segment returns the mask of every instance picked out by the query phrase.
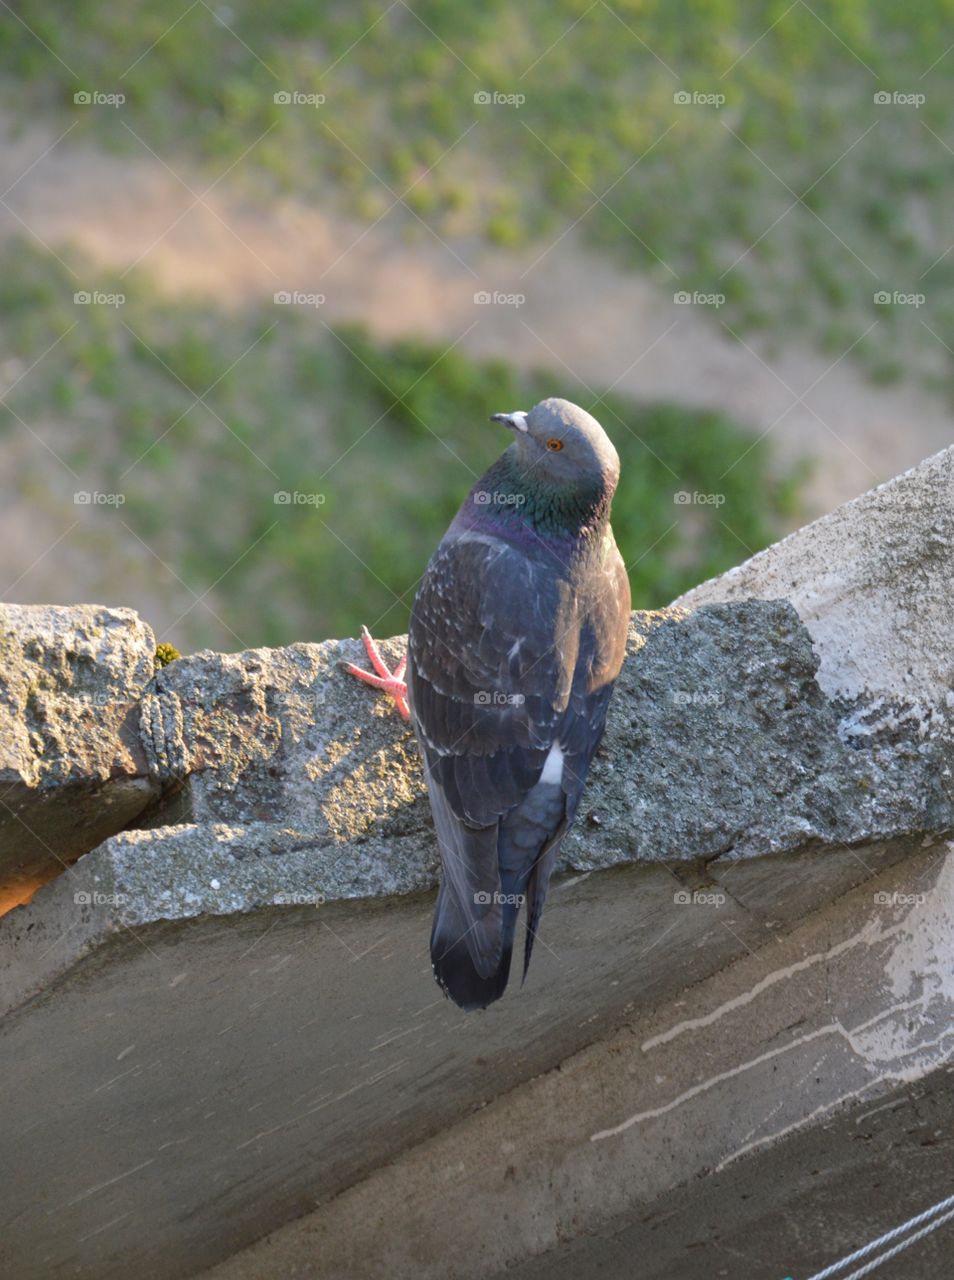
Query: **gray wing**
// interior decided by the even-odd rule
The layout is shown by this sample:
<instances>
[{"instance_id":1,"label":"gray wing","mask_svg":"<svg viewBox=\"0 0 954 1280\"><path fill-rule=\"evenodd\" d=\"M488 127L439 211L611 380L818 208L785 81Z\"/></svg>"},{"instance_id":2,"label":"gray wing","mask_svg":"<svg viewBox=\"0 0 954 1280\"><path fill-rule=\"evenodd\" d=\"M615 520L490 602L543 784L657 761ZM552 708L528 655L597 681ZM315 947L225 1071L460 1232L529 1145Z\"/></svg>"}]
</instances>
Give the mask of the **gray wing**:
<instances>
[{"instance_id":1,"label":"gray wing","mask_svg":"<svg viewBox=\"0 0 954 1280\"><path fill-rule=\"evenodd\" d=\"M631 608L631 593L625 565L613 541L608 546L604 572L593 579L581 620L578 656L567 709L562 719L559 736L565 752L562 787L566 800L562 821L546 835L527 882L527 914L524 959L524 977L527 971L550 880L563 838L574 820L584 787L591 760L602 738L612 692L625 655Z\"/></svg>"},{"instance_id":2,"label":"gray wing","mask_svg":"<svg viewBox=\"0 0 954 1280\"><path fill-rule=\"evenodd\" d=\"M416 729L420 741L447 887L463 926L468 953L481 977L495 972L501 956L500 870L496 853L499 818L517 805L538 780L549 749L569 704L580 639L574 593L546 564L497 539L467 536L444 541L430 562L413 607L409 630L408 690Z\"/></svg>"}]
</instances>

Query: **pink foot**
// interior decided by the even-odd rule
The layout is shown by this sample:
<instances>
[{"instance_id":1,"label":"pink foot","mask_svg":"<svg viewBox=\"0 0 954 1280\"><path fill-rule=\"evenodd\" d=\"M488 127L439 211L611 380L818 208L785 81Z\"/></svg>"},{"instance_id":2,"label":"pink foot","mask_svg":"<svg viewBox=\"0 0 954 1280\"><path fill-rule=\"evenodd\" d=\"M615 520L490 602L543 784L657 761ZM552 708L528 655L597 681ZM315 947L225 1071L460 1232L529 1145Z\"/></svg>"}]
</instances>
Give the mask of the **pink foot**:
<instances>
[{"instance_id":1,"label":"pink foot","mask_svg":"<svg viewBox=\"0 0 954 1280\"><path fill-rule=\"evenodd\" d=\"M394 702L403 719L410 719L410 712L407 700L407 683L402 678L406 665L406 655L400 661L392 673L388 668L367 628L362 626L362 639L369 659L374 670L373 673L349 663L343 664L345 670L357 678L385 692Z\"/></svg>"}]
</instances>

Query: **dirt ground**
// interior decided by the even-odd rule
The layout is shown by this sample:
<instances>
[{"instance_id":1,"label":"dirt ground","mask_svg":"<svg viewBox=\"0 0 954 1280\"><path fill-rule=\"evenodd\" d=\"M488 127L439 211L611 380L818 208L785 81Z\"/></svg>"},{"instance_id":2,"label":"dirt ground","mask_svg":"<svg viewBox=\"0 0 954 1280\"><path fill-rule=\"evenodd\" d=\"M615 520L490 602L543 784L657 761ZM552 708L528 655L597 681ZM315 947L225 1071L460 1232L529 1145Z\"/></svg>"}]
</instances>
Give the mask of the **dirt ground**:
<instances>
[{"instance_id":1,"label":"dirt ground","mask_svg":"<svg viewBox=\"0 0 954 1280\"><path fill-rule=\"evenodd\" d=\"M821 514L951 443L954 418L943 401L914 385L872 386L845 355L837 361L789 340L773 355L759 339L735 340L712 306L677 305L669 288L628 272L584 248L576 231L519 253L444 242L397 207L376 224L362 226L327 210L292 201L255 199L228 177L203 196L209 181L183 168L177 173L146 151L128 156L102 153L34 124L0 146L0 235L28 232L52 250L71 243L109 270L144 269L168 295L204 294L229 307L281 291L324 294L320 313L325 322L362 321L378 338L419 335L478 357L498 356L519 365L553 370L553 393L572 397L579 382L599 393L611 386L634 397L720 408L758 436L769 436L782 462L808 457L816 463L806 496L807 517ZM26 436L2 447L4 512L0 521L0 580L17 584L7 595L22 600L102 598L111 555L94 564L57 555L31 562L59 531L44 528L43 503L18 493L12 479L23 454L43 447ZM149 613L153 592L179 589L157 581L151 571L141 600L125 600ZM475 302L481 291L498 301Z\"/></svg>"}]
</instances>

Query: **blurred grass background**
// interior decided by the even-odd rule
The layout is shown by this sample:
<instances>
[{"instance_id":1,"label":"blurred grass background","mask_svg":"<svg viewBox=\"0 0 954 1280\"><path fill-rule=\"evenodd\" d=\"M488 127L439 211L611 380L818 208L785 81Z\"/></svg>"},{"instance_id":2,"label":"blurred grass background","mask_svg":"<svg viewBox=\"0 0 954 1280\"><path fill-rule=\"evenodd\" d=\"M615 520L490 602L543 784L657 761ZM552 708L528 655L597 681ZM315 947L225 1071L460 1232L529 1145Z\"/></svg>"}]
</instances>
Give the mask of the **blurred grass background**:
<instances>
[{"instance_id":1,"label":"blurred grass background","mask_svg":"<svg viewBox=\"0 0 954 1280\"><path fill-rule=\"evenodd\" d=\"M486 421L490 412L534 402L553 392L553 374L519 374L501 362L480 363L422 342L374 343L360 329L318 330L305 314L264 303L238 313L162 299L143 281L100 279L103 291L127 294L123 306L73 306L74 281L55 259L22 243L8 255L0 286L4 349L26 367L45 352L42 379L24 378L0 406L0 430L15 434L25 422L62 422L54 437L57 454L74 475L59 467L54 502L91 489L83 477L96 474L95 492L124 495L124 503L109 513L155 556L154 572L168 565L186 582L221 583L215 615L193 610L180 632L162 638L195 646L239 639L242 644L276 644L355 632L362 621L389 635L403 629L422 568L469 487L509 441L502 429ZM635 404L611 393L595 408L619 448L625 480L614 505L614 528L640 602L663 602L771 540L773 515L793 508L797 484L768 474L765 451L717 413ZM725 505L679 509L674 496L681 490L722 493ZM22 477L40 504L48 490L48 458L41 473ZM727 456L741 461L723 478Z\"/></svg>"},{"instance_id":2,"label":"blurred grass background","mask_svg":"<svg viewBox=\"0 0 954 1280\"><path fill-rule=\"evenodd\" d=\"M744 4L741 0L694 0L677 8L648 0L458 5L439 0L323 6L296 0L273 4L127 0L124 4L35 0L0 26L0 104L14 117L75 125L71 138L124 154L143 154L129 128L163 159L200 164L211 182L229 168L252 200L290 193L371 225L405 192L404 235L426 237L421 218L452 243L491 243L508 249L553 241L574 218L597 251L665 286L725 293L725 322L783 347L791 336L858 362L875 381L914 375L950 395L954 338L954 254L949 254L952 170L943 153L951 134L954 0L904 10L883 0ZM24 369L56 342L39 378L18 383L0 417L5 433L42 420L69 468L127 496L117 515L166 572L200 589L213 583L217 614L195 608L164 637L183 647L287 642L353 632L365 621L382 633L403 630L416 579L466 489L504 444L485 417L555 393L575 397L604 421L623 458L623 480L613 519L639 606L656 605L768 544L797 508L800 473L774 466L767 446L718 412L635 403L612 393L600 402L551 372L528 373L416 341L386 345L353 328L333 331L295 310L258 302L241 309L165 299L143 272L112 283L128 299L122 308L72 306L73 281L49 252L31 242L0 245L3 350ZM920 324L873 301L878 287L926 293ZM123 111L76 109L73 94L93 88L127 95ZM725 506L673 512L676 490L724 493ZM325 95L321 108L287 108L274 100L284 90ZM523 94L521 107L481 107L476 92ZM923 93L922 105L880 107L877 93ZM722 94L721 106L680 105L676 92ZM23 476L37 503L52 499L48 476ZM312 503L276 504L278 491L322 495Z\"/></svg>"},{"instance_id":3,"label":"blurred grass background","mask_svg":"<svg viewBox=\"0 0 954 1280\"><path fill-rule=\"evenodd\" d=\"M952 115L954 0L900 7L885 0L776 1L696 0L674 7L659 0L531 0L517 10L500 0L473 7L436 0L365 0L330 6L292 0L263 7L250 0L188 6L180 0L128 0L124 3L30 1L27 29L14 21L0 27L0 67L11 73L6 99L16 110L57 108L103 144L137 149L123 123L129 114L152 148L194 153L215 178L254 145L250 167L279 190L317 196L372 222L404 191L409 206L446 237L482 236L506 247L554 237L602 197L581 228L594 244L681 287L726 294L726 321L743 329L806 330L835 355L857 338L859 316L883 321L852 353L875 377L893 380L914 360L931 379L950 375L936 344L872 302L878 280L912 291L928 266L935 320L943 339L954 347L954 254L933 265L935 236L950 236ZM73 93L93 86L127 94L127 112L73 112ZM326 95L325 109L290 109L273 101L280 90ZM520 109L474 107L479 91L524 94ZM721 93L722 107L673 106L675 93ZM918 107L877 109L878 92L924 95ZM493 130L473 127L491 111Z\"/></svg>"}]
</instances>

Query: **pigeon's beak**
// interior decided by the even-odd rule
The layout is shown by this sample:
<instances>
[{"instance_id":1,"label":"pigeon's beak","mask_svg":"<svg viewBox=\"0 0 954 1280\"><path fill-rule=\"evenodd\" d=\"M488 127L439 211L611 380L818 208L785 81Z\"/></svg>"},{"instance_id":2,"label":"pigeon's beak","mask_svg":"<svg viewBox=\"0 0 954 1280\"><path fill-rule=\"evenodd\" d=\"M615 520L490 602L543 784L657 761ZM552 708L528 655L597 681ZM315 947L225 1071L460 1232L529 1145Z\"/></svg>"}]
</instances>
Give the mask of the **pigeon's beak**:
<instances>
[{"instance_id":1,"label":"pigeon's beak","mask_svg":"<svg viewBox=\"0 0 954 1280\"><path fill-rule=\"evenodd\" d=\"M527 414L523 411L517 411L509 413L499 413L491 415L490 420L502 423L513 430L519 432L526 433L528 429L526 424Z\"/></svg>"}]
</instances>

